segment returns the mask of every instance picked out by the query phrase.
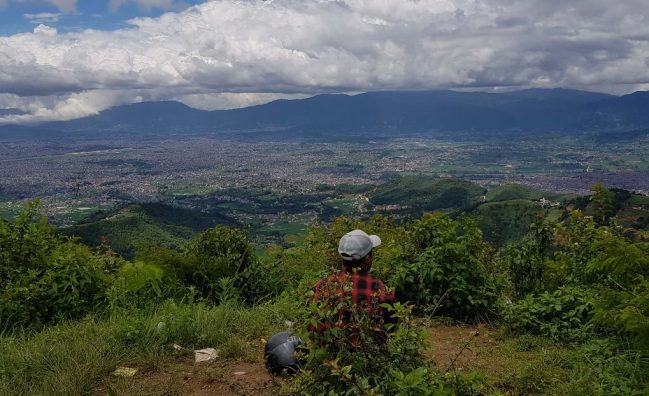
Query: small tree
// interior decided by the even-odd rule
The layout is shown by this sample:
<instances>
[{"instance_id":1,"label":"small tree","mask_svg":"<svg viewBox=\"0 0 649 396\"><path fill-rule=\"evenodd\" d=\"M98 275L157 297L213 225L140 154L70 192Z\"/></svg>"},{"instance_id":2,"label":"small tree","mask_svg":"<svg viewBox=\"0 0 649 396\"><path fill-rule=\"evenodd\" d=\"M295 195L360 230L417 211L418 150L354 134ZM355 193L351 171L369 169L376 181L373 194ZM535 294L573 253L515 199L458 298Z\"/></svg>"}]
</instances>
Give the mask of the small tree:
<instances>
[{"instance_id":1,"label":"small tree","mask_svg":"<svg viewBox=\"0 0 649 396\"><path fill-rule=\"evenodd\" d=\"M248 268L254 263L255 259L252 247L244 231L219 225L199 234L186 244L183 250L183 255L186 259L182 271L183 283L195 286L203 297L214 301L218 301L218 295L222 293L222 285L231 283L221 280L230 278L235 280L234 286L240 286L236 280Z\"/></svg>"},{"instance_id":2,"label":"small tree","mask_svg":"<svg viewBox=\"0 0 649 396\"><path fill-rule=\"evenodd\" d=\"M609 217L612 214L613 208L614 193L605 188L602 182L598 182L589 189L593 192L593 194L590 199L592 209L596 222L601 225L607 224Z\"/></svg>"}]
</instances>

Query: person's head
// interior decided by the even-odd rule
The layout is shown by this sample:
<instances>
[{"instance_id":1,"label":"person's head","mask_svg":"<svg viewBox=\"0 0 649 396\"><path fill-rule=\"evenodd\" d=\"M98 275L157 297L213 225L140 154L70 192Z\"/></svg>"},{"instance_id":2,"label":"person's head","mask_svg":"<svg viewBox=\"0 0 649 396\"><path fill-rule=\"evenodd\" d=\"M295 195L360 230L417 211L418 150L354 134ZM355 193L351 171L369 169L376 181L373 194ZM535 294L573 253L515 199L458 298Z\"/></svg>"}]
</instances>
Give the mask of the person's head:
<instances>
[{"instance_id":1,"label":"person's head","mask_svg":"<svg viewBox=\"0 0 649 396\"><path fill-rule=\"evenodd\" d=\"M355 269L361 272L368 272L372 264L372 249L381 244L381 239L375 235L369 235L363 231L357 229L346 234L340 239L339 244L338 251L342 259L344 270L351 271Z\"/></svg>"}]
</instances>

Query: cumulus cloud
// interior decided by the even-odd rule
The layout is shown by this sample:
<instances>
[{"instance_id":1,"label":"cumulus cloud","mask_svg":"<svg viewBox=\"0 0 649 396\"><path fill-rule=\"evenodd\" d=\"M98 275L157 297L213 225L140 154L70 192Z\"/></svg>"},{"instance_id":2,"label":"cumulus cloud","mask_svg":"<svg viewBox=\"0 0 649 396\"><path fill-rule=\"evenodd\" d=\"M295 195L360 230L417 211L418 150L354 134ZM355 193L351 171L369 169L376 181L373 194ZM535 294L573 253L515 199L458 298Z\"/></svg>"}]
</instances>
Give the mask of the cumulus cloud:
<instances>
[{"instance_id":1,"label":"cumulus cloud","mask_svg":"<svg viewBox=\"0 0 649 396\"><path fill-rule=\"evenodd\" d=\"M132 101L131 97L124 97L125 93L121 91L100 90L69 94L63 97L55 96L32 98L25 100L19 97L8 95L4 98L5 108L20 109L28 114L20 114L6 115L0 119L6 123L15 123L38 122L56 120L69 120L95 114L121 101ZM0 105L4 99L0 96ZM141 101L137 97L134 101Z\"/></svg>"},{"instance_id":2,"label":"cumulus cloud","mask_svg":"<svg viewBox=\"0 0 649 396\"><path fill-rule=\"evenodd\" d=\"M609 0L428 0L214 0L177 12L169 12L157 18L131 19L129 28L113 31L89 30L63 34L42 25L31 33L0 37L0 93L34 98L60 98L41 112L25 115L20 122L90 115L106 106L133 101L177 98L195 104L203 100L212 107L254 103L284 95L307 95L329 92L399 89L561 86L581 88L608 87L611 92L626 92L649 83L649 3L645 0L618 0L613 6ZM172 1L140 0L140 5L169 6Z\"/></svg>"}]
</instances>

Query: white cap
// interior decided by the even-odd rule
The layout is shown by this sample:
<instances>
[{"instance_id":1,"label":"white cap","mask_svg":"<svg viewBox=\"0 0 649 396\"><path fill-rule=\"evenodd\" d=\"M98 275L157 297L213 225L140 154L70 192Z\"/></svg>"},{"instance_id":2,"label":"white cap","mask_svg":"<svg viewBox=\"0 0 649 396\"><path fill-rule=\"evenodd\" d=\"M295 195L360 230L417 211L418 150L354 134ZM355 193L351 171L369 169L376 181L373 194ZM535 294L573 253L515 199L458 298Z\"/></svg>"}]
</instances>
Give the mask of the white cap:
<instances>
[{"instance_id":1,"label":"white cap","mask_svg":"<svg viewBox=\"0 0 649 396\"><path fill-rule=\"evenodd\" d=\"M379 246L381 243L381 239L376 235L369 235L361 230L357 229L346 234L340 239L338 251L344 261L352 261L364 258L375 247Z\"/></svg>"}]
</instances>

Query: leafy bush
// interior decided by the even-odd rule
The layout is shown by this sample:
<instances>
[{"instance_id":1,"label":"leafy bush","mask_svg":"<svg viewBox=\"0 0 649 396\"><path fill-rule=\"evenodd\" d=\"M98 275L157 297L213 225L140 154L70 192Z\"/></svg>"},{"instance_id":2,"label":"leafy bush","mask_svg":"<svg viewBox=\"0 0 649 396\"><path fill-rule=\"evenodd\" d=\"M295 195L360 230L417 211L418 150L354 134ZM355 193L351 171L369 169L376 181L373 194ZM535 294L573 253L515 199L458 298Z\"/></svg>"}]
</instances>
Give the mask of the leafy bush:
<instances>
[{"instance_id":1,"label":"leafy bush","mask_svg":"<svg viewBox=\"0 0 649 396\"><path fill-rule=\"evenodd\" d=\"M426 213L418 220L413 222L409 229L411 243L409 255L403 257L401 262L395 266L390 282L397 289L397 297L402 301L409 301L421 308L440 304L439 312L464 320L474 320L480 317L486 317L494 305L497 298L497 289L495 281L490 275L486 265L488 261L483 254L486 248L480 231L470 219L453 220L441 213Z\"/></svg>"},{"instance_id":2,"label":"leafy bush","mask_svg":"<svg viewBox=\"0 0 649 396\"><path fill-rule=\"evenodd\" d=\"M602 291L601 299L595 302L595 310L594 323L607 328L616 330L623 335L629 335L633 337L636 343L635 347L649 352L649 280L643 280L631 289L623 290L606 290Z\"/></svg>"},{"instance_id":3,"label":"leafy bush","mask_svg":"<svg viewBox=\"0 0 649 396\"><path fill-rule=\"evenodd\" d=\"M156 265L140 261L132 262L126 262L123 263L117 272L113 281L114 286L108 292L109 301L112 307L141 306L163 296L162 286L163 270Z\"/></svg>"},{"instance_id":4,"label":"leafy bush","mask_svg":"<svg viewBox=\"0 0 649 396\"><path fill-rule=\"evenodd\" d=\"M614 330L620 335L627 335L635 337L638 347L648 348L649 344L649 294L647 286L649 275L649 244L630 241L621 236L618 228L613 226L604 226L598 227L592 219L586 218L579 212L574 212L568 224L558 229L558 250L553 260L548 262L551 274L547 282L562 285L576 285L589 288L597 297L594 301L594 323L603 330Z\"/></svg>"},{"instance_id":5,"label":"leafy bush","mask_svg":"<svg viewBox=\"0 0 649 396\"><path fill-rule=\"evenodd\" d=\"M224 302L224 297L231 302L238 301L253 304L279 294L287 284L286 274L282 271L284 267L268 259L261 260L255 256L251 243L243 230L220 225L198 234L179 250L160 247L148 246L137 254L137 261L150 264L163 271L163 279L161 289L163 295L181 298L191 289L195 291L197 297L215 303ZM278 254L271 254L270 259L279 259Z\"/></svg>"},{"instance_id":6,"label":"leafy bush","mask_svg":"<svg viewBox=\"0 0 649 396\"><path fill-rule=\"evenodd\" d=\"M441 374L428 365L421 352L424 346L424 334L412 319L412 306L399 303L389 304L379 304L378 297L368 303L354 304L351 297L351 279L336 278L325 292L320 293L318 299L309 305L310 311L307 317L311 331L308 335L310 351L305 365L291 387L292 393L303 394L354 395L487 395L490 389L482 377L470 374L452 373ZM308 294L313 298L313 291Z\"/></svg>"},{"instance_id":7,"label":"leafy bush","mask_svg":"<svg viewBox=\"0 0 649 396\"><path fill-rule=\"evenodd\" d=\"M111 275L118 267L120 262L108 256L95 255L87 248L57 235L44 217L38 217L36 210L39 201L34 201L12 222L0 221L0 319L2 327L9 328L17 326L29 327L69 318L78 318L101 307L106 301L106 291L112 286Z\"/></svg>"},{"instance_id":8,"label":"leafy bush","mask_svg":"<svg viewBox=\"0 0 649 396\"><path fill-rule=\"evenodd\" d=\"M545 270L545 262L549 252L553 230L551 226L536 223L531 226L532 230L529 234L524 237L522 241L516 244L508 246L505 250L503 255L513 287L515 297L521 298L530 293L541 290L543 285L543 277Z\"/></svg>"},{"instance_id":9,"label":"leafy bush","mask_svg":"<svg viewBox=\"0 0 649 396\"><path fill-rule=\"evenodd\" d=\"M196 287L203 296L208 299L215 299L218 289L219 279L224 278L234 278L250 267L255 259L251 245L245 233L241 230L219 225L213 228L198 234L184 246L182 251L187 263L182 274L186 284L190 284Z\"/></svg>"},{"instance_id":10,"label":"leafy bush","mask_svg":"<svg viewBox=\"0 0 649 396\"><path fill-rule=\"evenodd\" d=\"M571 287L562 287L552 292L546 292L535 295L531 294L510 306L506 311L505 318L511 329L516 332L522 333L524 332L547 336L562 342L569 342L582 341L591 335L592 325L590 321L593 314L593 295L583 288Z\"/></svg>"},{"instance_id":11,"label":"leafy bush","mask_svg":"<svg viewBox=\"0 0 649 396\"><path fill-rule=\"evenodd\" d=\"M598 227L592 218L586 217L580 210L571 212L569 219L556 227L555 236L556 245L553 257L547 263L547 270L544 281L548 287L570 284L587 284L593 282L592 271L588 271L588 262L598 255L601 247L597 242L607 238L615 231L607 227Z\"/></svg>"}]
</instances>

